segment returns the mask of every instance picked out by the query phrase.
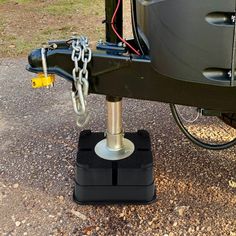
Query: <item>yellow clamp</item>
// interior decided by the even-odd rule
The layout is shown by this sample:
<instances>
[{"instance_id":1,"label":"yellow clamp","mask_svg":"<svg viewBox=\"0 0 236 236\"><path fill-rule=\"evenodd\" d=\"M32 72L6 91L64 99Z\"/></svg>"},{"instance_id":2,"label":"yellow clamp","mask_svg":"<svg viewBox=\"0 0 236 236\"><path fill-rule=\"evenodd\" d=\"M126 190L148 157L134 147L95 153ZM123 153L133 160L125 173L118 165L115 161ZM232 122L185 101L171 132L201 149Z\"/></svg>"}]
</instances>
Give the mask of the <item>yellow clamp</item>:
<instances>
[{"instance_id":1,"label":"yellow clamp","mask_svg":"<svg viewBox=\"0 0 236 236\"><path fill-rule=\"evenodd\" d=\"M47 75L49 76L45 77L44 73L39 73L36 77L32 79L32 88L36 88L49 87L53 85L55 81L55 75L53 74L49 74Z\"/></svg>"}]
</instances>

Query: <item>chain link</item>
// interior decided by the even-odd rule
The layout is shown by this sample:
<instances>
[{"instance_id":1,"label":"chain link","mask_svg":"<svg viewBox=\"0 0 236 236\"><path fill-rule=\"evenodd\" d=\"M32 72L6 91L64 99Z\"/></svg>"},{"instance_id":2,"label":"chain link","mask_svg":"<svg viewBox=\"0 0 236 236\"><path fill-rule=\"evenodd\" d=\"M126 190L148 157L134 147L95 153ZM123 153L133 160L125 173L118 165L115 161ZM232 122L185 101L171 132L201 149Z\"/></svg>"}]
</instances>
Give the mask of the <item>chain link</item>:
<instances>
[{"instance_id":1,"label":"chain link","mask_svg":"<svg viewBox=\"0 0 236 236\"><path fill-rule=\"evenodd\" d=\"M75 91L72 91L72 101L75 113L78 115L77 124L79 127L83 127L88 121L89 117L89 114L86 105L86 101L88 94L89 88L88 75L89 75L87 67L92 58L92 52L90 48L89 47L89 43L87 38L82 36L82 37L72 39L72 53L71 58L74 63L74 68L72 72L72 74L74 82ZM82 69L79 65L80 60L83 64Z\"/></svg>"}]
</instances>

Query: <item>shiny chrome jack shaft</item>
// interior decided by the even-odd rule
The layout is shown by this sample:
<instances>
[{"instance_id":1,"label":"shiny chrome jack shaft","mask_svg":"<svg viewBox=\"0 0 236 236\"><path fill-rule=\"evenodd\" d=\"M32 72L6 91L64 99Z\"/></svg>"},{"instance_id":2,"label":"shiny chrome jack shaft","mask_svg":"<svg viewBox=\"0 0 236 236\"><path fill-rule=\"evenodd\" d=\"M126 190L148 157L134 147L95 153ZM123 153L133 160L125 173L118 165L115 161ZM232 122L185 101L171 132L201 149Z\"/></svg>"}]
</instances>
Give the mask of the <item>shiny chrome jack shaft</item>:
<instances>
[{"instance_id":1,"label":"shiny chrome jack shaft","mask_svg":"<svg viewBox=\"0 0 236 236\"><path fill-rule=\"evenodd\" d=\"M124 133L122 123L122 99L114 99L112 102L108 97L107 102L107 125L106 138L98 143L95 147L95 151L98 156L106 160L115 161L121 160L126 158L128 157L134 152L135 148L134 144L129 140L125 138L124 137Z\"/></svg>"}]
</instances>

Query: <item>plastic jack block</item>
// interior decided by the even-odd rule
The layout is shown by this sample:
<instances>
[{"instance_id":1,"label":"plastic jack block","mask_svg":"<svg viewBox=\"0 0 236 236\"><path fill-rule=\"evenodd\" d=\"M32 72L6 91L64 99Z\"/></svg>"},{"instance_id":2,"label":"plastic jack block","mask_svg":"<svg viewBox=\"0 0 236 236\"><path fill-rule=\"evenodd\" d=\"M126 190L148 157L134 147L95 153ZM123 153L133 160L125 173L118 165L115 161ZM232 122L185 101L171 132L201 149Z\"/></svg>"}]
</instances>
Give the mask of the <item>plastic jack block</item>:
<instances>
[{"instance_id":1,"label":"plastic jack block","mask_svg":"<svg viewBox=\"0 0 236 236\"><path fill-rule=\"evenodd\" d=\"M150 138L147 131L141 130L135 133L126 133L125 137L133 142L135 146L135 152L129 157L119 161L108 161L103 159L96 155L94 149L97 143L103 139L104 139L104 133L92 133L89 129L81 132L79 140L79 146L76 163L76 171L74 195L74 200L79 204L121 204L125 203L130 204L148 204L154 202L156 199L156 194L153 176L153 158L151 148Z\"/></svg>"}]
</instances>

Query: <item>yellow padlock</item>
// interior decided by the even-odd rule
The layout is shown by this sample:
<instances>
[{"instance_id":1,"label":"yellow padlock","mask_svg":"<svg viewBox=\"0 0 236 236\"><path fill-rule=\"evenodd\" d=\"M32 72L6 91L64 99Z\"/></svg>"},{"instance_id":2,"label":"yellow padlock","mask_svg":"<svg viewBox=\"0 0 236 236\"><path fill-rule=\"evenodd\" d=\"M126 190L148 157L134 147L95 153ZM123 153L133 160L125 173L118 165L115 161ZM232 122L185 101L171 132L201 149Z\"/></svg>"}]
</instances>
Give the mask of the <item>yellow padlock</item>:
<instances>
[{"instance_id":1,"label":"yellow padlock","mask_svg":"<svg viewBox=\"0 0 236 236\"><path fill-rule=\"evenodd\" d=\"M53 74L49 74L47 75L49 76L45 77L44 73L39 73L36 77L31 80L32 82L32 88L36 88L49 87L53 85L55 81L55 75Z\"/></svg>"}]
</instances>

